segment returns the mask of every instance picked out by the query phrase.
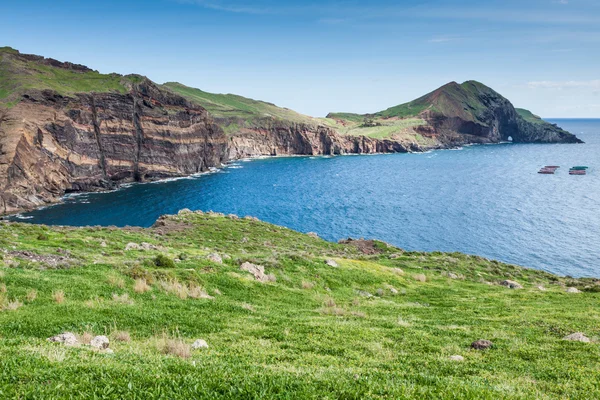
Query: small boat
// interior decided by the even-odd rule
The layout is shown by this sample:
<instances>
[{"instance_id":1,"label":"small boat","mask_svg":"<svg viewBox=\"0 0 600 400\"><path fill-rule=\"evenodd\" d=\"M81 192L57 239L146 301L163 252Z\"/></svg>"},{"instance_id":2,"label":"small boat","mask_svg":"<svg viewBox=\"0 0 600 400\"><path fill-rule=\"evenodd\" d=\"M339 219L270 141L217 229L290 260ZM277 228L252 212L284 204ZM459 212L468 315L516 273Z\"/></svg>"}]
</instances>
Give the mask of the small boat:
<instances>
[{"instance_id":1,"label":"small boat","mask_svg":"<svg viewBox=\"0 0 600 400\"><path fill-rule=\"evenodd\" d=\"M549 169L540 169L538 172L538 174L555 174L555 170Z\"/></svg>"},{"instance_id":2,"label":"small boat","mask_svg":"<svg viewBox=\"0 0 600 400\"><path fill-rule=\"evenodd\" d=\"M586 170L570 170L569 173L571 175L586 175Z\"/></svg>"},{"instance_id":3,"label":"small boat","mask_svg":"<svg viewBox=\"0 0 600 400\"><path fill-rule=\"evenodd\" d=\"M570 169L572 170L584 170L584 171L588 169L588 167L586 166L575 166Z\"/></svg>"},{"instance_id":4,"label":"small boat","mask_svg":"<svg viewBox=\"0 0 600 400\"><path fill-rule=\"evenodd\" d=\"M552 169L557 169L561 167L559 166L546 166L543 168Z\"/></svg>"}]
</instances>

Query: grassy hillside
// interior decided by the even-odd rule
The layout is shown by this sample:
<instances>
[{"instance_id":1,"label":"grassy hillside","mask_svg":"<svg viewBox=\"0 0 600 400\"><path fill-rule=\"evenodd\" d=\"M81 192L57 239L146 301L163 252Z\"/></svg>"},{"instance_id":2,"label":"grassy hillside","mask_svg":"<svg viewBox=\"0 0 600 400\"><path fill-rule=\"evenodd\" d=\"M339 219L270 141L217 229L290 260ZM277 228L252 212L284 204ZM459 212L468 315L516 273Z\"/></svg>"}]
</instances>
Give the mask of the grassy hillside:
<instances>
[{"instance_id":1,"label":"grassy hillside","mask_svg":"<svg viewBox=\"0 0 600 400\"><path fill-rule=\"evenodd\" d=\"M234 123L246 122L249 128L255 125L261 125L263 120L268 119L298 123L315 124L315 119L298 113L290 109L279 107L273 104L261 101L255 100L232 94L216 94L205 92L199 89L192 88L176 82L167 82L163 86L195 103L200 105L205 108L216 118L224 120L229 120Z\"/></svg>"},{"instance_id":2,"label":"grassy hillside","mask_svg":"<svg viewBox=\"0 0 600 400\"><path fill-rule=\"evenodd\" d=\"M19 96L28 89L52 89L62 95L71 95L76 93L99 92L109 92L113 91L121 93L128 92L125 85L128 80L134 80L135 76L124 77L118 74L101 74L96 71L85 69L71 69L55 66L47 60L40 57L35 59L25 55L21 55L18 51L8 47L1 47L0 52L0 103L4 103L17 101ZM56 61L56 65L61 64Z\"/></svg>"},{"instance_id":3,"label":"grassy hillside","mask_svg":"<svg viewBox=\"0 0 600 400\"><path fill-rule=\"evenodd\" d=\"M0 277L0 393L3 398L272 398L490 398L600 398L599 295L592 280L572 280L462 254L404 252L380 242L335 244L262 222L210 214L185 213L163 219L153 229L67 228L0 223L1 268ZM112 354L85 345L67 346L45 340L64 331L74 332L84 344L94 335L108 334ZM267 277L262 284L239 266L246 261L264 266ZM593 339L590 343L565 341L562 337L578 331ZM494 346L486 351L470 349L472 341L489 338ZM525 287L513 290L497 284L504 279L514 279ZM205 339L209 348L193 350L189 347L197 339ZM589 291L581 293L565 293L565 284ZM326 265L326 260L333 260L337 266ZM464 361L449 358L460 355Z\"/></svg>"},{"instance_id":4,"label":"grassy hillside","mask_svg":"<svg viewBox=\"0 0 600 400\"><path fill-rule=\"evenodd\" d=\"M534 114L530 111L525 109L517 108L516 109L517 113L524 119L529 122L538 124L542 124L546 123L542 118Z\"/></svg>"}]
</instances>

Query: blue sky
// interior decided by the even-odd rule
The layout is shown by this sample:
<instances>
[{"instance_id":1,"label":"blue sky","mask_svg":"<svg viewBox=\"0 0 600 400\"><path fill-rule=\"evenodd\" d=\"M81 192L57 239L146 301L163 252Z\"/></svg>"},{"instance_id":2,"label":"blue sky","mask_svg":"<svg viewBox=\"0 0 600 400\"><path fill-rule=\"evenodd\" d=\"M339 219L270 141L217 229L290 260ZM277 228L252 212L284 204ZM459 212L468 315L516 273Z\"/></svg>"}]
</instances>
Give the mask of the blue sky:
<instances>
[{"instance_id":1,"label":"blue sky","mask_svg":"<svg viewBox=\"0 0 600 400\"><path fill-rule=\"evenodd\" d=\"M518 106L527 108L545 117L600 117L600 0L412 1L351 1L197 0L79 1L1 0L0 45L9 45L22 51L84 64L103 72L140 73L158 82L176 81L211 92L234 93L271 102L314 116L323 116L331 111L373 112L411 100L449 81L478 80L494 88Z\"/></svg>"}]
</instances>

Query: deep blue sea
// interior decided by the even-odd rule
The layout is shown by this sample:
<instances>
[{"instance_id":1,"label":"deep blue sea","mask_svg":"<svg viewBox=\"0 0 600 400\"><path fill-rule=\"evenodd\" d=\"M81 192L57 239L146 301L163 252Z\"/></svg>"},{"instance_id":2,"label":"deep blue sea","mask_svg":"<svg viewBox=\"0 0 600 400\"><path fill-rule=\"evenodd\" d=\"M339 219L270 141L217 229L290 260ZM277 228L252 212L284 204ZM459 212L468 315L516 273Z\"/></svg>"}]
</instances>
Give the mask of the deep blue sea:
<instances>
[{"instance_id":1,"label":"deep blue sea","mask_svg":"<svg viewBox=\"0 0 600 400\"><path fill-rule=\"evenodd\" d=\"M565 275L600 277L600 120L551 120L581 137L587 143L580 145L503 144L466 147L458 151L445 150L419 154L366 155L360 156L271 158L235 163L216 173L165 182L133 185L110 193L89 194L67 197L65 203L18 216L19 220L35 223L67 225L126 225L151 226L159 215L174 213L183 208L256 216L260 219L304 232L314 231L329 241L352 237L377 238L409 250L465 252ZM591 167L587 176L569 176L568 167L586 164ZM536 174L541 165L562 165L555 176Z\"/></svg>"}]
</instances>

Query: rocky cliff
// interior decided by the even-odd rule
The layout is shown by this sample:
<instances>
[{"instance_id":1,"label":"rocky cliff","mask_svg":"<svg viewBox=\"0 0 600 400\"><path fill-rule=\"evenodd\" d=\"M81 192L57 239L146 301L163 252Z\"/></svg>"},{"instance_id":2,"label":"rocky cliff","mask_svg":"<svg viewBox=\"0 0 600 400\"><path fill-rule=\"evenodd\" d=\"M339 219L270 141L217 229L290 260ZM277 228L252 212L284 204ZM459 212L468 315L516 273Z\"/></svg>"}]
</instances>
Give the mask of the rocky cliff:
<instances>
[{"instance_id":1,"label":"rocky cliff","mask_svg":"<svg viewBox=\"0 0 600 400\"><path fill-rule=\"evenodd\" d=\"M94 93L63 96L52 90L28 90L14 107L0 109L0 213L7 213L39 206L57 201L64 193L75 191L92 191L110 189L124 182L153 180L197 173L219 166L226 160L227 140L221 129L213 123L211 117L202 107L190 103L182 97L161 90L144 78L140 83L132 84L128 93Z\"/></svg>"},{"instance_id":2,"label":"rocky cliff","mask_svg":"<svg viewBox=\"0 0 600 400\"><path fill-rule=\"evenodd\" d=\"M202 172L230 160L263 155L327 155L421 151L434 148L447 148L469 143L491 143L508 140L516 142L581 142L573 135L532 115L516 111L510 102L489 88L476 82L451 83L415 101L367 116L344 114L321 119L309 117L275 105L234 95L215 95L174 83L159 86L139 75L101 74L84 66L31 55L24 55L13 49L0 48L0 214L33 208L58 201L67 192L113 189L123 182L147 181Z\"/></svg>"}]
</instances>

